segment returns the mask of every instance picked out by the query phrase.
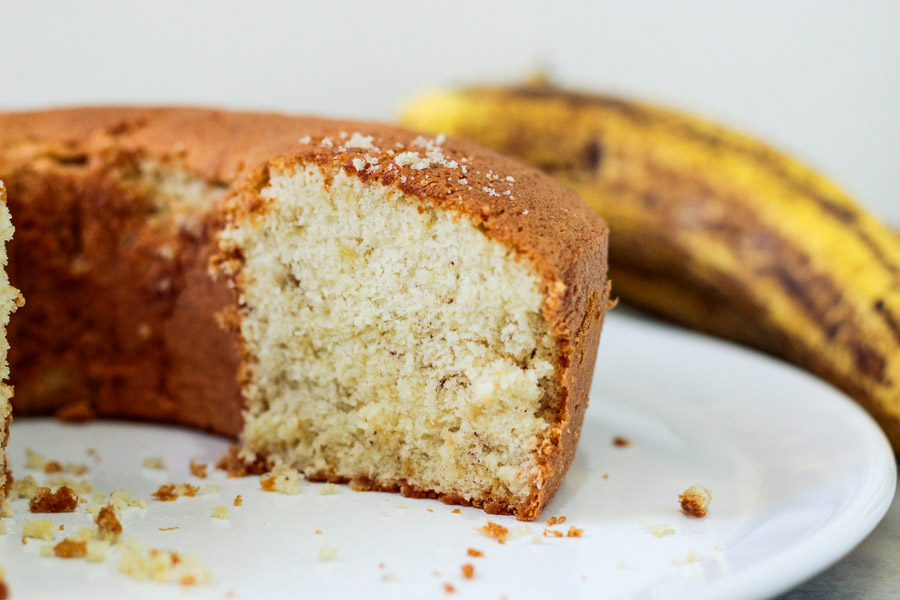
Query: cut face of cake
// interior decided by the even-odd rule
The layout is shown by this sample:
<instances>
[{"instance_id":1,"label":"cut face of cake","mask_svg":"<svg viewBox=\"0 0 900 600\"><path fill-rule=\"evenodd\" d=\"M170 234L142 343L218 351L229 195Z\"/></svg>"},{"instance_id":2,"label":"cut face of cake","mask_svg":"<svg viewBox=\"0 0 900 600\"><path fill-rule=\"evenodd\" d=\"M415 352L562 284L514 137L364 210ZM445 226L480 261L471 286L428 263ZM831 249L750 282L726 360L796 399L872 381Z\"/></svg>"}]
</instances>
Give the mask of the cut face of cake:
<instances>
[{"instance_id":1,"label":"cut face of cake","mask_svg":"<svg viewBox=\"0 0 900 600\"><path fill-rule=\"evenodd\" d=\"M6 271L7 260L6 243L12 238L14 231L6 201L6 188L0 180L0 500L7 496L12 480L9 473L6 449L9 435L9 427L12 417L11 401L13 389L7 382L9 378L9 369L7 358L9 347L6 333L11 313L24 303L18 290L11 286Z\"/></svg>"},{"instance_id":2,"label":"cut face of cake","mask_svg":"<svg viewBox=\"0 0 900 600\"><path fill-rule=\"evenodd\" d=\"M195 426L238 437L245 462L295 467L311 479L348 482L357 489L397 491L534 519L554 494L575 454L609 291L606 275L606 226L584 203L547 176L477 146L376 124L186 109L88 109L0 116L0 174L14 184L13 207L20 230L12 247L12 278L33 303L12 325L16 411L156 419Z\"/></svg>"},{"instance_id":3,"label":"cut face of cake","mask_svg":"<svg viewBox=\"0 0 900 600\"><path fill-rule=\"evenodd\" d=\"M240 331L244 346L247 416L242 438L247 450L302 468L309 477L352 481L358 486L391 489L400 487L473 501L524 505L542 482L540 447L552 426L559 393L555 379L560 349L543 314L548 284L510 248L485 236L470 220L381 185L367 185L357 177L312 166L275 170L260 195L268 204L256 221L228 234L245 259L238 276L242 315Z\"/></svg>"}]
</instances>

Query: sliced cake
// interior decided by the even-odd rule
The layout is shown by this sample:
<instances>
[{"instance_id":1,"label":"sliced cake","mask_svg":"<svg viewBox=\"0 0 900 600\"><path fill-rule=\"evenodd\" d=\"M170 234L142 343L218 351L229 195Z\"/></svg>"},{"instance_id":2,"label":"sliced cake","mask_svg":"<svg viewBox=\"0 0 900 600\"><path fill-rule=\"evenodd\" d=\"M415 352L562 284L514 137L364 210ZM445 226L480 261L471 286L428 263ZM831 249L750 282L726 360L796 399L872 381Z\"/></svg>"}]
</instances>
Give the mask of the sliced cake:
<instances>
[{"instance_id":1,"label":"sliced cake","mask_svg":"<svg viewBox=\"0 0 900 600\"><path fill-rule=\"evenodd\" d=\"M585 408L602 321L608 305L605 225L577 197L539 172L476 146L375 124L190 109L83 109L0 116L0 174L9 180L19 232L12 246L12 277L31 303L11 328L17 412L55 412L74 418L102 415L147 418L197 426L239 437L244 461L298 468L309 478L431 497L533 520L553 495L573 458Z\"/></svg>"}]
</instances>

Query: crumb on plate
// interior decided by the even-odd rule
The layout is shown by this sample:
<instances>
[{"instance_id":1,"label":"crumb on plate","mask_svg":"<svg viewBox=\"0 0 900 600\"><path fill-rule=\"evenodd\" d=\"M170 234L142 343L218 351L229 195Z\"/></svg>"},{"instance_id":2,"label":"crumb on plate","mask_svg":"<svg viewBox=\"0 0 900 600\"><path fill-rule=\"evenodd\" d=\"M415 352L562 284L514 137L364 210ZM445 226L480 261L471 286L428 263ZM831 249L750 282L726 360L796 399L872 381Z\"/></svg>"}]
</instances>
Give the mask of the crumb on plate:
<instances>
[{"instance_id":1,"label":"crumb on plate","mask_svg":"<svg viewBox=\"0 0 900 600\"><path fill-rule=\"evenodd\" d=\"M242 456L241 449L235 444L231 444L225 455L223 455L215 465L216 469L225 471L229 478L242 477L249 475L261 475L267 471L267 466L265 461L257 457Z\"/></svg>"},{"instance_id":2,"label":"crumb on plate","mask_svg":"<svg viewBox=\"0 0 900 600\"><path fill-rule=\"evenodd\" d=\"M694 517L701 518L706 516L708 511L708 507L712 497L711 491L707 488L699 485L694 485L679 495L680 505L683 511L687 514Z\"/></svg>"},{"instance_id":3,"label":"crumb on plate","mask_svg":"<svg viewBox=\"0 0 900 600\"><path fill-rule=\"evenodd\" d=\"M194 497L199 492L200 488L187 483L179 484L170 483L161 485L157 491L150 495L163 502L174 501L181 497Z\"/></svg>"},{"instance_id":4,"label":"crumb on plate","mask_svg":"<svg viewBox=\"0 0 900 600\"><path fill-rule=\"evenodd\" d=\"M503 526L491 521L487 521L485 525L480 528L476 528L475 530L491 538L497 539L499 543L504 544L509 533L509 530Z\"/></svg>"},{"instance_id":5,"label":"crumb on plate","mask_svg":"<svg viewBox=\"0 0 900 600\"><path fill-rule=\"evenodd\" d=\"M317 555L317 559L324 562L333 560L337 554L337 550L328 544L326 543L319 548Z\"/></svg>"},{"instance_id":6,"label":"crumb on plate","mask_svg":"<svg viewBox=\"0 0 900 600\"><path fill-rule=\"evenodd\" d=\"M142 464L143 468L147 469L156 470L163 470L166 468L166 464L163 458L159 457L147 457L143 459Z\"/></svg>"},{"instance_id":7,"label":"crumb on plate","mask_svg":"<svg viewBox=\"0 0 900 600\"><path fill-rule=\"evenodd\" d=\"M45 541L51 541L55 538L56 526L53 520L35 519L26 520L23 526L23 544L25 538L30 538L39 539Z\"/></svg>"},{"instance_id":8,"label":"crumb on plate","mask_svg":"<svg viewBox=\"0 0 900 600\"><path fill-rule=\"evenodd\" d=\"M191 458L189 466L191 473L195 476L204 480L207 476L207 464L198 462L192 459Z\"/></svg>"},{"instance_id":9,"label":"crumb on plate","mask_svg":"<svg viewBox=\"0 0 900 600\"><path fill-rule=\"evenodd\" d=\"M283 465L278 465L260 478L260 484L263 490L267 492L275 492L290 495L294 495L299 494L301 490L300 479L302 476L297 470Z\"/></svg>"},{"instance_id":10,"label":"crumb on plate","mask_svg":"<svg viewBox=\"0 0 900 600\"><path fill-rule=\"evenodd\" d=\"M38 487L29 501L29 511L33 513L53 513L74 512L79 502L79 497L69 486L63 486L52 492L49 487Z\"/></svg>"},{"instance_id":11,"label":"crumb on plate","mask_svg":"<svg viewBox=\"0 0 900 600\"><path fill-rule=\"evenodd\" d=\"M205 569L200 561L194 557L169 550L152 548L136 540L130 539L123 546L120 563L120 571L133 578L140 580L151 580L162 582L179 583L183 585L192 585L211 582L211 576L209 571Z\"/></svg>"}]
</instances>

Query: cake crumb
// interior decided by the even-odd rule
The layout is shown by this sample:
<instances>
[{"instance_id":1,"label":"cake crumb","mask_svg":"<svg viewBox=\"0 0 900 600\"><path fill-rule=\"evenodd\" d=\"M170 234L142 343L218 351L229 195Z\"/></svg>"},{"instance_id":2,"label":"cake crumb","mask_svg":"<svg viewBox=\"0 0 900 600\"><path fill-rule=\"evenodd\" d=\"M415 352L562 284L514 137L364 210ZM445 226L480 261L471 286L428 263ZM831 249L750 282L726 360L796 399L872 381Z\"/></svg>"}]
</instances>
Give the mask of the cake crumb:
<instances>
[{"instance_id":1,"label":"cake crumb","mask_svg":"<svg viewBox=\"0 0 900 600\"><path fill-rule=\"evenodd\" d=\"M511 531L510 539L514 539L528 535L531 531L530 526L524 525L520 525L516 527Z\"/></svg>"},{"instance_id":2,"label":"cake crumb","mask_svg":"<svg viewBox=\"0 0 900 600\"><path fill-rule=\"evenodd\" d=\"M317 560L325 562L329 561L334 560L337 554L337 550L331 546L326 543L321 546L318 551L317 556Z\"/></svg>"},{"instance_id":3,"label":"cake crumb","mask_svg":"<svg viewBox=\"0 0 900 600\"><path fill-rule=\"evenodd\" d=\"M112 505L118 516L127 508L147 508L146 500L134 498L128 490L118 489L112 492L107 500L104 494L95 494L94 497L88 507L88 511L92 513L96 518L97 513L107 504Z\"/></svg>"},{"instance_id":4,"label":"cake crumb","mask_svg":"<svg viewBox=\"0 0 900 600\"><path fill-rule=\"evenodd\" d=\"M64 471L64 466L59 461L51 460L46 462L44 466L44 470L45 474L51 474L58 473Z\"/></svg>"},{"instance_id":5,"label":"cake crumb","mask_svg":"<svg viewBox=\"0 0 900 600\"><path fill-rule=\"evenodd\" d=\"M77 476L81 476L85 474L89 470L89 466L84 463L77 463L67 462L65 465L65 471L73 475Z\"/></svg>"},{"instance_id":6,"label":"cake crumb","mask_svg":"<svg viewBox=\"0 0 900 600\"><path fill-rule=\"evenodd\" d=\"M712 497L711 491L709 489L699 485L695 485L685 490L685 492L679 495L680 505L683 511L687 514L694 517L701 518L706 516L708 511L708 507Z\"/></svg>"},{"instance_id":7,"label":"cake crumb","mask_svg":"<svg viewBox=\"0 0 900 600\"><path fill-rule=\"evenodd\" d=\"M233 502L234 507L238 507L242 506L243 500L242 495L238 494L235 498Z\"/></svg>"},{"instance_id":8,"label":"cake crumb","mask_svg":"<svg viewBox=\"0 0 900 600\"><path fill-rule=\"evenodd\" d=\"M219 459L215 465L216 469L221 470L226 472L229 478L234 478L243 477L249 475L260 475L266 472L267 468L266 462L258 457L248 461L247 457L241 455L241 450L236 444L232 444L226 453Z\"/></svg>"},{"instance_id":9,"label":"cake crumb","mask_svg":"<svg viewBox=\"0 0 900 600\"><path fill-rule=\"evenodd\" d=\"M625 447L630 446L631 442L630 440L624 437L620 436L613 437L613 445L617 447Z\"/></svg>"},{"instance_id":10,"label":"cake crumb","mask_svg":"<svg viewBox=\"0 0 900 600\"><path fill-rule=\"evenodd\" d=\"M207 464L198 462L191 459L189 465L191 473L195 476L199 478L203 479L207 478Z\"/></svg>"},{"instance_id":11,"label":"cake crumb","mask_svg":"<svg viewBox=\"0 0 900 600\"><path fill-rule=\"evenodd\" d=\"M0 518L14 517L14 510L9 499L0 500Z\"/></svg>"},{"instance_id":12,"label":"cake crumb","mask_svg":"<svg viewBox=\"0 0 900 600\"><path fill-rule=\"evenodd\" d=\"M24 498L29 499L33 496L39 487L40 487L34 477L30 475L26 475L23 479L14 481L11 490L11 497L14 499Z\"/></svg>"},{"instance_id":13,"label":"cake crumb","mask_svg":"<svg viewBox=\"0 0 900 600\"><path fill-rule=\"evenodd\" d=\"M177 530L181 528L178 526L174 526L172 527L162 528L158 528L158 530L163 532Z\"/></svg>"},{"instance_id":14,"label":"cake crumb","mask_svg":"<svg viewBox=\"0 0 900 600\"><path fill-rule=\"evenodd\" d=\"M94 520L97 526L98 533L97 538L101 540L110 541L115 543L123 530L122 524L119 520L113 505L109 504L101 508L97 514Z\"/></svg>"},{"instance_id":15,"label":"cake crumb","mask_svg":"<svg viewBox=\"0 0 900 600\"><path fill-rule=\"evenodd\" d=\"M475 570L473 565L469 563L465 563L467 564L463 564L461 568L464 579L473 579Z\"/></svg>"},{"instance_id":16,"label":"cake crumb","mask_svg":"<svg viewBox=\"0 0 900 600\"><path fill-rule=\"evenodd\" d=\"M33 519L31 520L26 520L23 526L23 544L25 544L25 538L30 538L39 539L45 541L51 541L55 538L56 524L51 520Z\"/></svg>"},{"instance_id":17,"label":"cake crumb","mask_svg":"<svg viewBox=\"0 0 900 600\"><path fill-rule=\"evenodd\" d=\"M545 528L543 532L543 536L546 537L551 537L549 536L558 537L562 537L565 535L560 531L548 529Z\"/></svg>"},{"instance_id":18,"label":"cake crumb","mask_svg":"<svg viewBox=\"0 0 900 600\"><path fill-rule=\"evenodd\" d=\"M443 588L446 593L450 594L455 592L455 587L449 583L443 583Z\"/></svg>"},{"instance_id":19,"label":"cake crumb","mask_svg":"<svg viewBox=\"0 0 900 600\"><path fill-rule=\"evenodd\" d=\"M39 487L29 501L29 511L33 513L51 513L74 512L79 502L79 496L74 493L72 489L66 486L63 486L54 492L49 487Z\"/></svg>"},{"instance_id":20,"label":"cake crumb","mask_svg":"<svg viewBox=\"0 0 900 600\"><path fill-rule=\"evenodd\" d=\"M297 470L284 465L280 465L275 467L272 471L262 476L260 482L262 489L267 492L275 492L290 495L295 495L300 493L301 489L300 481L301 475Z\"/></svg>"},{"instance_id":21,"label":"cake crumb","mask_svg":"<svg viewBox=\"0 0 900 600\"><path fill-rule=\"evenodd\" d=\"M460 514L461 512L462 511L458 508L454 509L451 512L455 514Z\"/></svg>"},{"instance_id":22,"label":"cake crumb","mask_svg":"<svg viewBox=\"0 0 900 600\"><path fill-rule=\"evenodd\" d=\"M163 458L159 457L147 457L143 459L142 464L143 468L154 470L163 470L166 468L166 464Z\"/></svg>"},{"instance_id":23,"label":"cake crumb","mask_svg":"<svg viewBox=\"0 0 900 600\"><path fill-rule=\"evenodd\" d=\"M174 501L181 497L194 497L198 493L200 488L187 483L179 484L170 483L161 485L156 492L150 495L163 502Z\"/></svg>"},{"instance_id":24,"label":"cake crumb","mask_svg":"<svg viewBox=\"0 0 900 600\"><path fill-rule=\"evenodd\" d=\"M53 547L53 554L57 557L66 559L79 558L86 558L88 553L87 545L87 541L81 540L77 540L70 538L65 538Z\"/></svg>"},{"instance_id":25,"label":"cake crumb","mask_svg":"<svg viewBox=\"0 0 900 600\"><path fill-rule=\"evenodd\" d=\"M231 517L229 508L224 506L215 506L212 511L212 516L219 519L226 520L230 520Z\"/></svg>"},{"instance_id":26,"label":"cake crumb","mask_svg":"<svg viewBox=\"0 0 900 600\"><path fill-rule=\"evenodd\" d=\"M338 485L331 483L326 483L320 487L320 494L325 495L333 495L338 493L339 489Z\"/></svg>"},{"instance_id":27,"label":"cake crumb","mask_svg":"<svg viewBox=\"0 0 900 600\"><path fill-rule=\"evenodd\" d=\"M642 518L639 523L650 533L655 537L660 538L666 536L675 534L675 531L666 524L656 523L648 518Z\"/></svg>"},{"instance_id":28,"label":"cake crumb","mask_svg":"<svg viewBox=\"0 0 900 600\"><path fill-rule=\"evenodd\" d=\"M43 470L46 463L46 458L41 454L29 448L25 448L25 468L32 470Z\"/></svg>"},{"instance_id":29,"label":"cake crumb","mask_svg":"<svg viewBox=\"0 0 900 600\"><path fill-rule=\"evenodd\" d=\"M7 532L6 526L4 522L1 519L0 522L0 535L5 535Z\"/></svg>"},{"instance_id":30,"label":"cake crumb","mask_svg":"<svg viewBox=\"0 0 900 600\"><path fill-rule=\"evenodd\" d=\"M317 535L321 535L322 534L322 530L320 529L316 529L314 533Z\"/></svg>"},{"instance_id":31,"label":"cake crumb","mask_svg":"<svg viewBox=\"0 0 900 600\"><path fill-rule=\"evenodd\" d=\"M110 545L109 541L90 539L87 542L87 562L101 562L105 561Z\"/></svg>"},{"instance_id":32,"label":"cake crumb","mask_svg":"<svg viewBox=\"0 0 900 600\"><path fill-rule=\"evenodd\" d=\"M504 544L508 535L509 531L507 528L491 521L488 521L483 527L474 529L477 531L489 537L496 539L500 544Z\"/></svg>"},{"instance_id":33,"label":"cake crumb","mask_svg":"<svg viewBox=\"0 0 900 600\"><path fill-rule=\"evenodd\" d=\"M565 516L561 516L559 517L550 517L546 523L547 526L551 526L564 523L566 521L566 517Z\"/></svg>"},{"instance_id":34,"label":"cake crumb","mask_svg":"<svg viewBox=\"0 0 900 600\"><path fill-rule=\"evenodd\" d=\"M467 551L468 556L473 557L483 557L484 553L482 551L472 548L468 548Z\"/></svg>"},{"instance_id":35,"label":"cake crumb","mask_svg":"<svg viewBox=\"0 0 900 600\"><path fill-rule=\"evenodd\" d=\"M92 493L93 489L91 483L85 479L77 480L67 476L61 475L55 475L45 480L44 485L45 486L55 490L64 486L68 487L78 494L85 495Z\"/></svg>"},{"instance_id":36,"label":"cake crumb","mask_svg":"<svg viewBox=\"0 0 900 600\"><path fill-rule=\"evenodd\" d=\"M566 537L577 538L581 538L584 532L584 529L573 527L575 526L571 526L566 534Z\"/></svg>"},{"instance_id":37,"label":"cake crumb","mask_svg":"<svg viewBox=\"0 0 900 600\"><path fill-rule=\"evenodd\" d=\"M168 550L152 548L135 540L129 540L124 544L119 567L120 571L133 578L140 580L151 580L162 582L178 583L187 586L211 582L211 575L196 558Z\"/></svg>"}]
</instances>

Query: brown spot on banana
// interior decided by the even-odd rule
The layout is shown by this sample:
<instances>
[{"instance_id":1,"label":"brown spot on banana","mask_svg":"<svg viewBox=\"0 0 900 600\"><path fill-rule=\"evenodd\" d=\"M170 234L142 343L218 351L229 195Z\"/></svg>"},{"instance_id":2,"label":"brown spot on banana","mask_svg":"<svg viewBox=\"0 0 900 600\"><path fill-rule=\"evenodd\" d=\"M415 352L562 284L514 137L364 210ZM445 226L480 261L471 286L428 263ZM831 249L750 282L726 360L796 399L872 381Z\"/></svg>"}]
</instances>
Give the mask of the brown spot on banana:
<instances>
[{"instance_id":1,"label":"brown spot on banana","mask_svg":"<svg viewBox=\"0 0 900 600\"><path fill-rule=\"evenodd\" d=\"M882 315L894 336L895 340L900 344L900 322L894 314L886 307L884 299L878 298L873 304L874 310Z\"/></svg>"},{"instance_id":2,"label":"brown spot on banana","mask_svg":"<svg viewBox=\"0 0 900 600\"><path fill-rule=\"evenodd\" d=\"M808 199L840 222L851 227L862 243L866 245L879 263L900 280L900 267L887 259L878 245L859 224L859 212L846 197L829 197L808 179L795 176L788 172L784 164L784 158L754 140L743 140L741 136L722 136L717 129L702 129L683 115L662 109L607 96L585 94L562 90L551 85L510 87L505 92L512 98L539 98L559 100L575 106L599 106L614 111L638 123L664 127L715 150L743 156L767 171L784 185L794 190L799 198Z\"/></svg>"}]
</instances>

